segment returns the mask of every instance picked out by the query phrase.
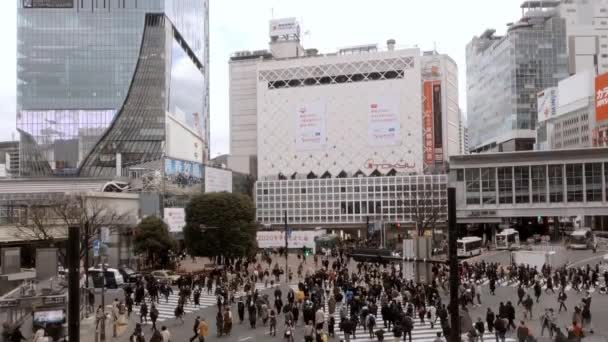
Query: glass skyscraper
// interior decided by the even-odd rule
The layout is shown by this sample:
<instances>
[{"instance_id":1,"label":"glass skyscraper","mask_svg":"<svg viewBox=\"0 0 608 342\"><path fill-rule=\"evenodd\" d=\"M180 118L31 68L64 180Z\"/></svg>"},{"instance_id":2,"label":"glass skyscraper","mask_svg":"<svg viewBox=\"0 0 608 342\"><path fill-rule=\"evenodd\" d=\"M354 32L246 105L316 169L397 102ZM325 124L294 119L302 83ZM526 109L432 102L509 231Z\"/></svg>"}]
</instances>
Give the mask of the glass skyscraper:
<instances>
[{"instance_id":1,"label":"glass skyscraper","mask_svg":"<svg viewBox=\"0 0 608 342\"><path fill-rule=\"evenodd\" d=\"M566 46L566 23L554 9L541 9L529 10L520 21L509 25L506 36L494 36L494 30L488 30L468 43L466 51L467 73L467 121L469 125L469 145L473 152L531 150L536 136L535 129L537 118L537 93L549 87L557 85L558 81L568 77L568 58Z\"/></svg>"},{"instance_id":2,"label":"glass skyscraper","mask_svg":"<svg viewBox=\"0 0 608 342\"><path fill-rule=\"evenodd\" d=\"M142 170L163 170L166 158L173 158L200 164L209 158L208 67L208 0L18 0L17 93L17 128L21 136L20 147L21 176L79 175L84 176L138 176ZM167 145L187 145L188 153L168 150Z\"/></svg>"}]
</instances>

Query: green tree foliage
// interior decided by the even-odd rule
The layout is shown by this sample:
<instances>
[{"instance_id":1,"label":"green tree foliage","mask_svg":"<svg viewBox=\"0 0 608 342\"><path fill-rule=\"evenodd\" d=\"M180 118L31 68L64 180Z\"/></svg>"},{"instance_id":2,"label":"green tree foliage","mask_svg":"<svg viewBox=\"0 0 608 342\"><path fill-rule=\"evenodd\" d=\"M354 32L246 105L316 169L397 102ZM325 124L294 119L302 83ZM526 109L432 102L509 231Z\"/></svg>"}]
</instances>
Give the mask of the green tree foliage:
<instances>
[{"instance_id":1,"label":"green tree foliage","mask_svg":"<svg viewBox=\"0 0 608 342\"><path fill-rule=\"evenodd\" d=\"M145 255L147 264L152 265L157 265L166 266L169 264L171 251L175 246L175 242L169 232L167 225L160 218L153 216L148 216L141 221L137 228L135 237L133 242L134 246L134 251L136 254Z\"/></svg>"},{"instance_id":2,"label":"green tree foliage","mask_svg":"<svg viewBox=\"0 0 608 342\"><path fill-rule=\"evenodd\" d=\"M254 254L257 248L256 237L255 209L250 198L245 195L229 193L208 193L195 196L186 207L186 225L184 233L186 248L191 255L213 257L222 256L230 258L246 257Z\"/></svg>"}]
</instances>

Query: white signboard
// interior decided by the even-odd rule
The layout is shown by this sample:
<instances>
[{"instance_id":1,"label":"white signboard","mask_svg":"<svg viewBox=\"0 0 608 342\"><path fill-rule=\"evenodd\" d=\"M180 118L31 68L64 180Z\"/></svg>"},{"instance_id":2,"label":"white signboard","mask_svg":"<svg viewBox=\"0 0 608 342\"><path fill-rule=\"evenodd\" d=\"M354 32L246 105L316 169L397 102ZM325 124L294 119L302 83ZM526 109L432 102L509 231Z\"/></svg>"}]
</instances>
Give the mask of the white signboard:
<instances>
[{"instance_id":1,"label":"white signboard","mask_svg":"<svg viewBox=\"0 0 608 342\"><path fill-rule=\"evenodd\" d=\"M232 192L232 173L230 170L218 169L220 168L205 167L204 175L205 191L206 193L215 192Z\"/></svg>"},{"instance_id":2,"label":"white signboard","mask_svg":"<svg viewBox=\"0 0 608 342\"><path fill-rule=\"evenodd\" d=\"M182 232L186 224L185 217L185 208L164 208L164 222L168 225L169 231L173 233Z\"/></svg>"},{"instance_id":3,"label":"white signboard","mask_svg":"<svg viewBox=\"0 0 608 342\"><path fill-rule=\"evenodd\" d=\"M285 246L285 238L284 231L258 231L256 238L259 248L279 248ZM323 235L317 231L292 231L288 241L288 246L290 249L295 248L300 248L305 247L313 249L315 246L314 238L319 235Z\"/></svg>"},{"instance_id":4,"label":"white signboard","mask_svg":"<svg viewBox=\"0 0 608 342\"><path fill-rule=\"evenodd\" d=\"M370 146L387 146L399 144L399 137L400 127L398 99L395 97L380 97L374 100L370 100L368 106L368 141Z\"/></svg>"},{"instance_id":5,"label":"white signboard","mask_svg":"<svg viewBox=\"0 0 608 342\"><path fill-rule=\"evenodd\" d=\"M546 88L544 91L538 93L537 98L538 122L543 122L550 118L555 116L557 112L557 96L558 92L556 87Z\"/></svg>"},{"instance_id":6,"label":"white signboard","mask_svg":"<svg viewBox=\"0 0 608 342\"><path fill-rule=\"evenodd\" d=\"M300 35L300 29L296 19L292 17L293 18L288 18L276 19L270 20L269 27L269 35L272 37L288 35Z\"/></svg>"},{"instance_id":7,"label":"white signboard","mask_svg":"<svg viewBox=\"0 0 608 342\"><path fill-rule=\"evenodd\" d=\"M325 113L326 109L326 104L322 101L317 101L306 104L303 104L297 107L295 112L296 150L301 151L319 150L324 149L326 141L326 117Z\"/></svg>"}]
</instances>

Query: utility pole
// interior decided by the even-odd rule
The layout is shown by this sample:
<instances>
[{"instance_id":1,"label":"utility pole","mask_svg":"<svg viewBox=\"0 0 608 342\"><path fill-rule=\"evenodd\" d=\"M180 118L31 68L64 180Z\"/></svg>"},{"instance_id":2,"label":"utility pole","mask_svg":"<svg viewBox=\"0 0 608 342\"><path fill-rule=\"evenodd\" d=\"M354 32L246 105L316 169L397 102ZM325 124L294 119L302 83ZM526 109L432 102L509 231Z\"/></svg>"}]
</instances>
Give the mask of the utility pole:
<instances>
[{"instance_id":1,"label":"utility pole","mask_svg":"<svg viewBox=\"0 0 608 342\"><path fill-rule=\"evenodd\" d=\"M449 269L449 282L450 298L449 302L450 322L450 335L448 338L448 342L460 342L460 320L458 302L459 283L457 251L457 229L456 206L456 192L455 188L451 187L448 190L448 247Z\"/></svg>"},{"instance_id":2,"label":"utility pole","mask_svg":"<svg viewBox=\"0 0 608 342\"><path fill-rule=\"evenodd\" d=\"M288 284L288 235L288 231L287 216L287 212L285 209L284 214L284 227L285 233L284 231L285 239L285 282L287 286Z\"/></svg>"},{"instance_id":3,"label":"utility pole","mask_svg":"<svg viewBox=\"0 0 608 342\"><path fill-rule=\"evenodd\" d=\"M89 246L90 238L89 223L85 221L85 261L84 265L85 275L85 287L87 290L87 292L85 296L86 309L85 310L85 317L88 317L89 313L88 311L89 309L89 305L92 303L89 303L89 298L88 293L89 289L89 285L88 270L90 266L89 265Z\"/></svg>"},{"instance_id":4,"label":"utility pole","mask_svg":"<svg viewBox=\"0 0 608 342\"><path fill-rule=\"evenodd\" d=\"M104 242L102 237L102 233L103 229L99 229L99 238L101 245L99 254L99 258L101 265L102 281L101 286L102 284L101 291L101 304L104 315L103 319L100 323L101 331L99 335L100 341L102 342L106 340L106 329L105 324L106 320L105 309L106 311L105 300L106 274L106 267L104 258L105 252Z\"/></svg>"},{"instance_id":5,"label":"utility pole","mask_svg":"<svg viewBox=\"0 0 608 342\"><path fill-rule=\"evenodd\" d=\"M70 226L68 232L68 244L67 248L68 270L68 331L69 341L74 342L79 342L80 334L80 259L80 227L76 226Z\"/></svg>"}]
</instances>

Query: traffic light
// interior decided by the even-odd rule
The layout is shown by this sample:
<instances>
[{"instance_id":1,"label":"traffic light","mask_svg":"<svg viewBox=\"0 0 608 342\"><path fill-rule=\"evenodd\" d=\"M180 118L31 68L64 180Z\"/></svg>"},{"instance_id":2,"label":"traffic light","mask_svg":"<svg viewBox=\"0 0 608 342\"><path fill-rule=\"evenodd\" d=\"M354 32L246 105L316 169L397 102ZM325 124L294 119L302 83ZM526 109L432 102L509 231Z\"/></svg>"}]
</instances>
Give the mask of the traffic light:
<instances>
[{"instance_id":1,"label":"traffic light","mask_svg":"<svg viewBox=\"0 0 608 342\"><path fill-rule=\"evenodd\" d=\"M304 254L307 258L310 254L310 249L308 248L304 248Z\"/></svg>"},{"instance_id":2,"label":"traffic light","mask_svg":"<svg viewBox=\"0 0 608 342\"><path fill-rule=\"evenodd\" d=\"M395 225L397 230L400 230L400 223L396 223L396 225Z\"/></svg>"}]
</instances>

